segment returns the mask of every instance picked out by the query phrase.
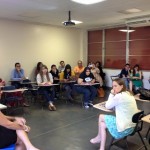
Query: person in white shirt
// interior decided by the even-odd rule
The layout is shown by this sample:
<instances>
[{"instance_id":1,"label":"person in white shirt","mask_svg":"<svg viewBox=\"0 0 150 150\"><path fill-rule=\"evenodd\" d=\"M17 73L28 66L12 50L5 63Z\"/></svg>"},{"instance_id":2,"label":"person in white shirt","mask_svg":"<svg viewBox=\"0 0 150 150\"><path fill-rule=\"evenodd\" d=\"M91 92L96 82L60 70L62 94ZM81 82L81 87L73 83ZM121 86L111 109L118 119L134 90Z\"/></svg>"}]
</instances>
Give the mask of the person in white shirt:
<instances>
[{"instance_id":1,"label":"person in white shirt","mask_svg":"<svg viewBox=\"0 0 150 150\"><path fill-rule=\"evenodd\" d=\"M40 71L37 75L36 81L37 79L37 84L40 86L39 91L40 92L44 94L44 96L48 102L49 104L49 110L52 111L52 110L55 111L56 109L55 105L53 104L54 100L55 92L53 87L48 86L48 85L52 85L53 83L53 78L51 74L52 73L48 73L48 69L46 65L43 65Z\"/></svg>"},{"instance_id":2,"label":"person in white shirt","mask_svg":"<svg viewBox=\"0 0 150 150\"><path fill-rule=\"evenodd\" d=\"M118 78L113 81L113 89L112 89L107 102L106 103L105 107L108 109L114 109L116 114L116 116L100 114L99 118L99 122L98 133L96 137L90 140L91 143L93 144L100 143L100 150L105 150L106 136L106 128L107 128L111 135L116 139L122 138L132 133L134 129L135 125L132 121L132 117L136 112L137 114L138 110L136 102L133 95L129 92L126 89L126 87L124 81L120 78Z\"/></svg>"}]
</instances>

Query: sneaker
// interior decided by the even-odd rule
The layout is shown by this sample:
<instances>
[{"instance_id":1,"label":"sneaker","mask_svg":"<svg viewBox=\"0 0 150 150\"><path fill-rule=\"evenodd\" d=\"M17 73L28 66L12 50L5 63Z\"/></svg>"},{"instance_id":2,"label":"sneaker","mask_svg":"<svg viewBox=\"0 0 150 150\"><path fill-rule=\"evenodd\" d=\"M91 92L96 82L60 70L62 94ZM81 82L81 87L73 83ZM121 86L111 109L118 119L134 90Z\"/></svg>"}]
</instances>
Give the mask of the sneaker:
<instances>
[{"instance_id":1,"label":"sneaker","mask_svg":"<svg viewBox=\"0 0 150 150\"><path fill-rule=\"evenodd\" d=\"M88 104L89 107L93 107L93 104L91 103Z\"/></svg>"},{"instance_id":2,"label":"sneaker","mask_svg":"<svg viewBox=\"0 0 150 150\"><path fill-rule=\"evenodd\" d=\"M90 107L88 105L84 105L84 108L87 109Z\"/></svg>"}]
</instances>

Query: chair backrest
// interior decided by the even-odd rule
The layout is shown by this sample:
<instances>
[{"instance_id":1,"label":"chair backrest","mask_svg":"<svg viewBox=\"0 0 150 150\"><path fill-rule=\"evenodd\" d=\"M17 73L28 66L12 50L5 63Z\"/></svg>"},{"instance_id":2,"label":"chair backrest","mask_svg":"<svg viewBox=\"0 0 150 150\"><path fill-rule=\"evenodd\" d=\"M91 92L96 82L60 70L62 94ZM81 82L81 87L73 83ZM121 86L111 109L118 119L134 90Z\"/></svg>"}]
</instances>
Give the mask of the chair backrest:
<instances>
[{"instance_id":1,"label":"chair backrest","mask_svg":"<svg viewBox=\"0 0 150 150\"><path fill-rule=\"evenodd\" d=\"M133 115L132 120L133 123L136 123L136 125L132 134L130 135L134 135L136 131L137 132L138 132L142 130L143 126L143 121L141 119L144 115L144 111L141 111L137 112L137 113Z\"/></svg>"},{"instance_id":2,"label":"chair backrest","mask_svg":"<svg viewBox=\"0 0 150 150\"><path fill-rule=\"evenodd\" d=\"M115 79L120 77L120 74L116 75L114 75L110 76L111 80L113 81Z\"/></svg>"},{"instance_id":3,"label":"chair backrest","mask_svg":"<svg viewBox=\"0 0 150 150\"><path fill-rule=\"evenodd\" d=\"M15 86L10 86L12 85L8 86L4 86L3 89L4 90L15 90L16 89Z\"/></svg>"},{"instance_id":4,"label":"chair backrest","mask_svg":"<svg viewBox=\"0 0 150 150\"><path fill-rule=\"evenodd\" d=\"M28 83L32 81L28 79L27 79L25 79L21 82L24 83Z\"/></svg>"}]
</instances>

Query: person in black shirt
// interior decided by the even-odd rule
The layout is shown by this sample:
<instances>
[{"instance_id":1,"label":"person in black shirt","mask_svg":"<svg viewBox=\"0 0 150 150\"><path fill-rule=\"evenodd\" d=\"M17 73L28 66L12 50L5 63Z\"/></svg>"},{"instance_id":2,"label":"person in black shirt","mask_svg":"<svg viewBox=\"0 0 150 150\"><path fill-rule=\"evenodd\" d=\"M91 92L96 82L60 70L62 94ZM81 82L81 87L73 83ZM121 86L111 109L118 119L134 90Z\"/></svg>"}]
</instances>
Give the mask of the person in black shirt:
<instances>
[{"instance_id":1,"label":"person in black shirt","mask_svg":"<svg viewBox=\"0 0 150 150\"><path fill-rule=\"evenodd\" d=\"M57 68L56 69L56 65L53 64L51 67L51 71L50 72L52 75L54 81L52 82L55 84L59 82L59 72Z\"/></svg>"},{"instance_id":2,"label":"person in black shirt","mask_svg":"<svg viewBox=\"0 0 150 150\"><path fill-rule=\"evenodd\" d=\"M93 103L94 98L96 97L97 91L95 87L91 85L90 84L90 83L94 83L95 81L95 79L89 67L86 67L82 73L80 75L77 82L78 82L78 84L80 85L76 86L76 91L84 95L84 106L85 108L89 108L89 106L93 106L92 101ZM89 85L86 85L84 86L85 83L89 83Z\"/></svg>"},{"instance_id":3,"label":"person in black shirt","mask_svg":"<svg viewBox=\"0 0 150 150\"><path fill-rule=\"evenodd\" d=\"M70 82L72 83L67 83L63 85L63 89L64 88L66 92L65 91L66 95L66 96L69 102L72 102L73 100L72 96L73 90L73 84L75 83ZM72 71L71 67L68 63L65 67L64 74L64 81L69 81L73 80L74 75Z\"/></svg>"},{"instance_id":4,"label":"person in black shirt","mask_svg":"<svg viewBox=\"0 0 150 150\"><path fill-rule=\"evenodd\" d=\"M124 68L122 69L120 74L119 77L120 79L121 77L124 81L127 89L129 88L131 92L132 90L132 83L130 79L130 64L126 64Z\"/></svg>"}]
</instances>

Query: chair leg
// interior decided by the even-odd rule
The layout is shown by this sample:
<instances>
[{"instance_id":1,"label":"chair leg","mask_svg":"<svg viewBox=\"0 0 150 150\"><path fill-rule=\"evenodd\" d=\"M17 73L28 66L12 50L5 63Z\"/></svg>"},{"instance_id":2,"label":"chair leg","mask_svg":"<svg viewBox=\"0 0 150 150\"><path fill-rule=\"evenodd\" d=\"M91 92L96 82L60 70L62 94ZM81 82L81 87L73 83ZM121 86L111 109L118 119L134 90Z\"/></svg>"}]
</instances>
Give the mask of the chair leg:
<instances>
[{"instance_id":1,"label":"chair leg","mask_svg":"<svg viewBox=\"0 0 150 150\"><path fill-rule=\"evenodd\" d=\"M107 148L109 150L110 150L112 145L113 145L114 138L111 136L110 142Z\"/></svg>"},{"instance_id":2,"label":"chair leg","mask_svg":"<svg viewBox=\"0 0 150 150\"><path fill-rule=\"evenodd\" d=\"M147 139L148 137L148 135L150 131L150 126L146 134L145 138Z\"/></svg>"},{"instance_id":3,"label":"chair leg","mask_svg":"<svg viewBox=\"0 0 150 150\"><path fill-rule=\"evenodd\" d=\"M148 150L142 137L139 131L138 133L143 145L144 148L145 146L145 150ZM141 148L140 147L140 149L141 149Z\"/></svg>"}]
</instances>

